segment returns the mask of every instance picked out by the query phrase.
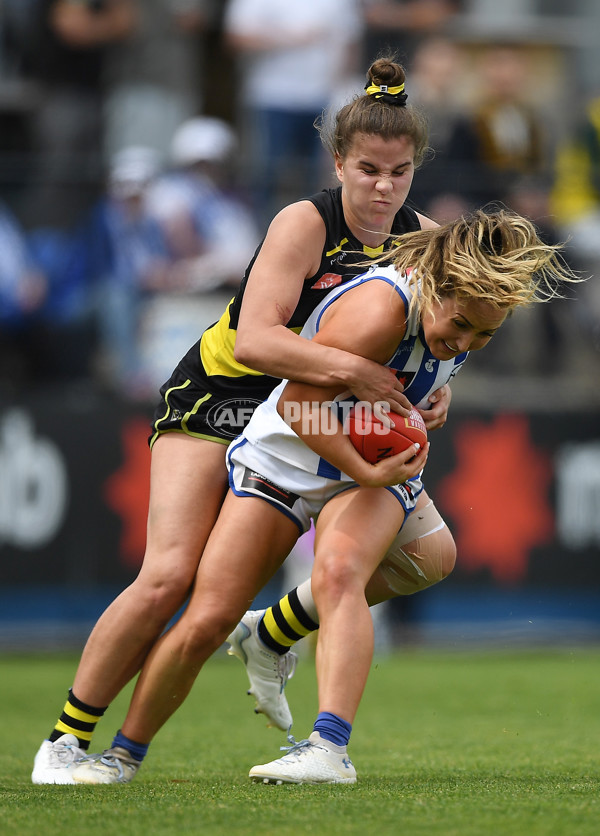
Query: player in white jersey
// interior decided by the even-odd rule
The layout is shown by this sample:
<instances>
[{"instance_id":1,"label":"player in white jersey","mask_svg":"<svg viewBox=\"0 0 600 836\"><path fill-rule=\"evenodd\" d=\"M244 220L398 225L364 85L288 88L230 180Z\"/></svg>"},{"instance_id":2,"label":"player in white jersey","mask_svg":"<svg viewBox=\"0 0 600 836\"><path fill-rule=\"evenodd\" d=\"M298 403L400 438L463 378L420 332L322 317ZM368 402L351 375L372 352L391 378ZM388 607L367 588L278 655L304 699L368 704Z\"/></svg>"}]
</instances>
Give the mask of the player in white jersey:
<instances>
[{"instance_id":1,"label":"player in white jersey","mask_svg":"<svg viewBox=\"0 0 600 836\"><path fill-rule=\"evenodd\" d=\"M270 500L296 521L302 533L308 530L314 507L307 497L317 496L317 506L352 480L334 469L305 444L277 412L277 405L285 386L285 381L261 404L240 438L229 449L230 487L239 494L250 493ZM229 637L229 653L244 662L249 680L249 691L256 699L255 712L265 714L269 724L288 732L292 719L284 688L295 669L297 658L289 648L319 626L310 578L265 611L248 611ZM402 504L407 515L419 504L418 522L403 525L372 581L369 600L371 606L398 595L410 595L428 588L447 577L454 567L456 551L450 531L425 491L419 475L402 485L389 488ZM450 360L440 360L433 355L424 341L419 314L410 304L414 291L408 276L399 276L393 266L371 268L367 273L330 293L308 319L301 334L311 340L317 333L326 311L344 293L361 284L371 281L386 282L402 299L408 314L404 336L386 365L394 370L404 386L404 393L416 408L428 410L430 395L453 378L468 357L466 351ZM331 409L333 416L346 414L350 405L347 392L335 398ZM282 497L283 484L288 492Z\"/></svg>"},{"instance_id":2,"label":"player in white jersey","mask_svg":"<svg viewBox=\"0 0 600 836\"><path fill-rule=\"evenodd\" d=\"M251 421L239 441L229 449L230 485L234 491L252 493L270 499L297 522L302 533L308 528L314 507L309 500L309 487L321 505L326 491L329 496L339 490L339 480L348 478L334 471L283 422L277 412L277 403L283 388L281 384L257 411L262 421ZM319 621L309 579L288 593L277 604L264 611L248 611L228 638L230 654L240 659L245 666L249 681L248 693L255 697L255 712L265 714L269 725L288 731L293 722L285 692L286 683L295 671L297 656L289 648L301 638L318 629ZM414 594L434 585L448 576L454 567L456 556L454 540L446 524L425 491L419 475L403 485L390 487L408 515L417 506L420 512L405 521L367 588L367 600L373 605L397 596ZM441 361L434 357L423 342L418 314L414 310L408 317L404 338L387 364L404 384L404 393L414 405L427 411L430 395L454 376L466 360L466 352L451 360ZM379 267L329 294L306 323L301 335L314 338L324 313L347 289L374 279L386 282L403 298L407 311L413 292L406 277L398 275L393 267ZM295 485L282 496L282 484L286 476L285 483ZM309 473L320 473L311 481ZM298 455L304 463L299 468Z\"/></svg>"},{"instance_id":3,"label":"player in white jersey","mask_svg":"<svg viewBox=\"0 0 600 836\"><path fill-rule=\"evenodd\" d=\"M320 710L309 738L294 746L286 756L251 769L250 777L265 782L355 783L356 773L346 749L373 655L373 628L366 591L383 557L404 523L407 511L389 486L410 483L424 468L429 448L412 448L372 465L360 456L339 423L324 433L318 420L323 406L338 397L345 387L334 383L325 386L288 381L277 402L277 414L284 416L289 405L306 405L288 422L305 445L341 475L331 496L328 483L323 485L322 507L310 510L316 518L315 560L311 583L320 619L317 659ZM542 243L532 223L507 211L481 212L434 230L409 233L398 240L393 262L399 277L405 276L412 293L406 297L386 280L361 281L324 308L312 341L348 350L381 363L391 362L406 336L415 314L424 349L442 363L453 363L469 351L482 349L514 308L557 296L557 281L572 278L559 259L556 247ZM145 748L189 693L203 664L221 644L246 607L287 556L299 533L298 523L266 497L230 490L203 554L188 604L182 615L156 643L139 678L121 732L127 740ZM113 747L108 756L75 765L72 776L76 783L114 783L131 780L140 764L130 749ZM315 459L300 453L281 463L295 467L294 477L324 478L313 472ZM261 418L257 415L258 430L251 444L259 447ZM278 444L271 444L269 455L278 456ZM283 492L298 484L280 485Z\"/></svg>"},{"instance_id":4,"label":"player in white jersey","mask_svg":"<svg viewBox=\"0 0 600 836\"><path fill-rule=\"evenodd\" d=\"M283 380L257 409L241 436L229 448L227 458L230 471L230 486L235 493L259 495L275 503L289 516L295 519L301 532L308 530L312 518L328 498L356 483L353 478L342 472L308 446L278 412L278 405L288 383ZM418 312L414 306L408 315L403 338L385 365L393 369L404 382L404 393L415 407L426 409L429 405L429 395L450 381L467 358L467 351L446 360L440 360L432 354L424 340ZM332 307L345 294L370 282L381 282L398 297L404 310L410 311L414 290L406 276L399 276L393 266L376 268L332 291L310 316L300 334L314 340ZM334 396L328 409L329 415L321 414L318 419L329 429L344 418L357 399L349 391ZM423 487L419 475L400 486L389 486L403 506L407 515L412 510ZM273 483L286 490L286 496L280 498L272 488ZM290 506L291 496L298 497Z\"/></svg>"}]
</instances>

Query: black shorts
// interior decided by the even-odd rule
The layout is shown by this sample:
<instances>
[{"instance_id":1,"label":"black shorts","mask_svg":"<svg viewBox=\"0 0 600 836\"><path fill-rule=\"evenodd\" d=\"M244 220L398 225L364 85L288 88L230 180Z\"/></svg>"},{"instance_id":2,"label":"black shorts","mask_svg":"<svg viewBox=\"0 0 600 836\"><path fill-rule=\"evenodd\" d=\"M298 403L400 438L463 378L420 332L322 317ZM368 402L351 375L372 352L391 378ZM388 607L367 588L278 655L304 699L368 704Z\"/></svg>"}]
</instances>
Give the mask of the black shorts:
<instances>
[{"instance_id":1,"label":"black shorts","mask_svg":"<svg viewBox=\"0 0 600 836\"><path fill-rule=\"evenodd\" d=\"M200 361L198 342L180 362L169 379L160 389L161 398L154 412L151 431L148 441L151 448L160 435L169 432L177 432L227 445L242 432L256 408L270 393L279 381L267 376L231 378L206 375Z\"/></svg>"}]
</instances>

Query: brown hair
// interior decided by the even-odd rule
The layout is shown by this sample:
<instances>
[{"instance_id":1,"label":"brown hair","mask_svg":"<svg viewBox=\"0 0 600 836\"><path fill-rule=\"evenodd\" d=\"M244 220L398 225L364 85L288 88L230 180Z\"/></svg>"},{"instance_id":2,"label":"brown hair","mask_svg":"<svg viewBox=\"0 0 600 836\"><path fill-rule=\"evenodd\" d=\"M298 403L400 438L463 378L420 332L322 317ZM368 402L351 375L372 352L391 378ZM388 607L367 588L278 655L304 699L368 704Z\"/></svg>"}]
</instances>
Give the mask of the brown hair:
<instances>
[{"instance_id":1,"label":"brown hair","mask_svg":"<svg viewBox=\"0 0 600 836\"><path fill-rule=\"evenodd\" d=\"M316 123L323 144L333 155L345 159L357 134L376 135L388 140L406 136L413 140L415 151L415 167L419 166L423 161L428 148L428 131L426 119L417 109L405 103L406 97L393 103L388 96L375 96L367 93L356 97L333 115L325 115L321 121ZM383 56L374 61L367 73L367 86L402 87L405 82L405 74L401 65L396 63L393 56Z\"/></svg>"}]
</instances>

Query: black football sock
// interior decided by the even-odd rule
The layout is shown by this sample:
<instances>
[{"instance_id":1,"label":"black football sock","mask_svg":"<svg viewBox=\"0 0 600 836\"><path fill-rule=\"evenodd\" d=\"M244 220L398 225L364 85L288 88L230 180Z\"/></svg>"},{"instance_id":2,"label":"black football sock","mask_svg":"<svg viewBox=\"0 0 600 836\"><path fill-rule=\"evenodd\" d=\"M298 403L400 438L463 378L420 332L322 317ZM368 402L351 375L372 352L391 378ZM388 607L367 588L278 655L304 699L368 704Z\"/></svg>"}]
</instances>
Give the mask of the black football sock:
<instances>
[{"instance_id":1,"label":"black football sock","mask_svg":"<svg viewBox=\"0 0 600 836\"><path fill-rule=\"evenodd\" d=\"M273 606L268 608L258 626L258 634L263 643L270 649L281 655L285 653L300 639L306 636L318 628L318 624L308 612L301 602L296 588L281 598L279 602Z\"/></svg>"},{"instance_id":2,"label":"black football sock","mask_svg":"<svg viewBox=\"0 0 600 836\"><path fill-rule=\"evenodd\" d=\"M53 742L65 734L71 734L77 737L81 749L85 750L89 748L92 735L98 722L106 710L107 706L100 708L88 705L77 699L70 689L69 696L62 713L48 739Z\"/></svg>"}]
</instances>

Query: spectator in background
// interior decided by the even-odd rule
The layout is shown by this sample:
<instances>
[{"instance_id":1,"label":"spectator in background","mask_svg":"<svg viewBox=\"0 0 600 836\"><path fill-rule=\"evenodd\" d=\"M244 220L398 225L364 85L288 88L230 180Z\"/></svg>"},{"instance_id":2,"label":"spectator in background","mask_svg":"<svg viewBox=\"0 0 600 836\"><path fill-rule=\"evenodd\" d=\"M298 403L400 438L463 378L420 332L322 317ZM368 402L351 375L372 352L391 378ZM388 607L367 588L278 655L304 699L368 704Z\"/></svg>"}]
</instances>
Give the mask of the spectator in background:
<instances>
[{"instance_id":1,"label":"spectator in background","mask_svg":"<svg viewBox=\"0 0 600 836\"><path fill-rule=\"evenodd\" d=\"M252 212L241 196L235 181L233 159L238 144L236 135L228 124L214 117L200 116L186 121L177 129L171 141L170 154L171 169L159 177L148 189L146 205L150 216L160 225L168 249L170 262L168 288L159 294L148 296L144 302L140 332L140 350L147 378L156 391L170 375L173 367L197 337L198 331L209 327L221 314L232 294L231 287L237 286L260 240L259 231Z\"/></svg>"},{"instance_id":2,"label":"spectator in background","mask_svg":"<svg viewBox=\"0 0 600 836\"><path fill-rule=\"evenodd\" d=\"M168 289L170 263L167 245L160 226L147 210L146 199L148 187L159 170L159 155L153 148L132 145L114 155L110 168L106 195L96 206L82 232L83 239L87 244L87 269L95 279L103 378L119 393L133 400L153 397L155 393L153 382L146 373L140 351L140 333L144 299Z\"/></svg>"},{"instance_id":3,"label":"spectator in background","mask_svg":"<svg viewBox=\"0 0 600 836\"><path fill-rule=\"evenodd\" d=\"M525 365L532 372L545 376L554 375L577 367L576 354L581 357L581 334L576 322L577 307L569 298L560 298L528 312L518 325L516 319L510 322L506 334L501 335L501 346L504 342L507 355L514 357L515 351L510 352L511 339L522 347L515 361L516 374ZM506 195L506 202L511 209L534 221L543 242L556 245L564 242L550 206L551 190L548 178L526 176L515 181ZM536 333L536 339L527 339L526 334ZM579 291L585 292L587 281ZM520 324L521 334L517 330Z\"/></svg>"},{"instance_id":4,"label":"spectator in background","mask_svg":"<svg viewBox=\"0 0 600 836\"><path fill-rule=\"evenodd\" d=\"M367 64L382 52L392 50L397 53L403 64L412 69L414 56L422 40L431 36L443 34L447 26L460 10L463 4L458 0L363 0L365 9L365 47Z\"/></svg>"},{"instance_id":5,"label":"spectator in background","mask_svg":"<svg viewBox=\"0 0 600 836\"><path fill-rule=\"evenodd\" d=\"M22 219L29 226L59 225L66 227L77 221L98 195L101 184L101 139L103 131L102 109L104 89L103 76L108 47L131 35L136 19L136 0L38 0L30 9L27 25L22 19L18 32L22 71L25 78L35 81L40 87L40 103L31 116L31 145L36 165L32 166L27 199L28 217Z\"/></svg>"},{"instance_id":6,"label":"spectator in background","mask_svg":"<svg viewBox=\"0 0 600 836\"><path fill-rule=\"evenodd\" d=\"M182 121L203 109L202 92L204 70L202 62L202 35L208 26L216 0L137 0L136 26L129 39L112 49L106 65L107 88L105 153L107 160L124 147L152 144L161 154L166 156L172 134Z\"/></svg>"},{"instance_id":7,"label":"spectator in background","mask_svg":"<svg viewBox=\"0 0 600 836\"><path fill-rule=\"evenodd\" d=\"M460 48L449 39L441 36L433 36L423 41L414 52L411 98L428 119L431 150L429 157L425 162L413 187L411 197L416 207L432 217L439 223L450 222L468 210L468 204L462 195L452 191L451 186L453 179L449 168L448 147L458 119L462 116L466 106L464 90L465 62Z\"/></svg>"},{"instance_id":8,"label":"spectator in background","mask_svg":"<svg viewBox=\"0 0 600 836\"><path fill-rule=\"evenodd\" d=\"M581 302L578 307L584 329L590 335L596 350L600 350L600 259L600 94L587 100L584 112L571 136L558 148L555 161L553 186L551 196L551 207L561 234L569 243L568 252L576 267L592 273L596 278L582 287Z\"/></svg>"},{"instance_id":9,"label":"spectator in background","mask_svg":"<svg viewBox=\"0 0 600 836\"><path fill-rule=\"evenodd\" d=\"M493 45L482 52L476 66L477 76L481 86L475 103L469 112L458 120L448 144L448 166L454 170L453 192L466 198L474 208L491 201L503 200L513 184L524 175L540 175L548 165L543 122L541 116L526 99L526 83L529 76L526 51L519 47L507 45Z\"/></svg>"},{"instance_id":10,"label":"spectator in background","mask_svg":"<svg viewBox=\"0 0 600 836\"><path fill-rule=\"evenodd\" d=\"M363 24L359 0L304 0L300 3L277 0L228 0L224 18L224 33L227 45L238 62L239 112L244 140L248 148L254 199L263 225L285 204L320 187L327 162L314 127L315 121L341 89L346 90L349 76L354 75L360 65Z\"/></svg>"},{"instance_id":11,"label":"spectator in background","mask_svg":"<svg viewBox=\"0 0 600 836\"><path fill-rule=\"evenodd\" d=\"M31 336L37 325L37 319L47 293L46 277L39 271L32 258L25 235L19 223L5 204L0 201L0 251L2 255L0 262L0 386L23 384L29 380L36 364Z\"/></svg>"},{"instance_id":12,"label":"spectator in background","mask_svg":"<svg viewBox=\"0 0 600 836\"><path fill-rule=\"evenodd\" d=\"M198 116L182 123L173 136L170 148L172 170L157 180L150 190L148 200L149 210L162 226L173 262L171 283L182 290L206 292L222 285L237 285L260 240L260 233L249 206L243 199L232 175L234 154L238 147L237 136L228 124L214 117Z\"/></svg>"}]
</instances>

